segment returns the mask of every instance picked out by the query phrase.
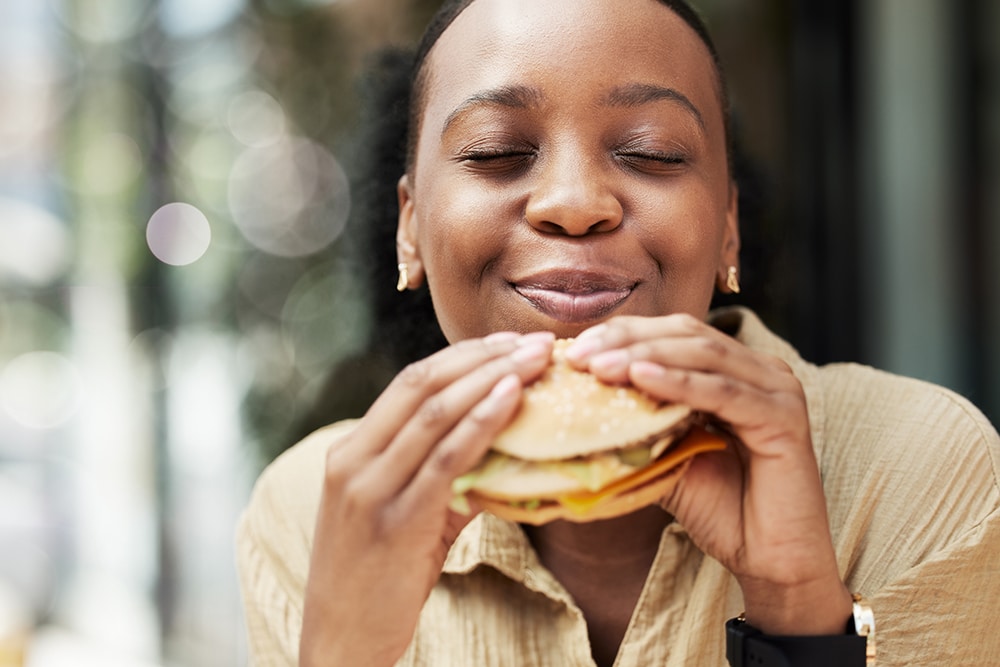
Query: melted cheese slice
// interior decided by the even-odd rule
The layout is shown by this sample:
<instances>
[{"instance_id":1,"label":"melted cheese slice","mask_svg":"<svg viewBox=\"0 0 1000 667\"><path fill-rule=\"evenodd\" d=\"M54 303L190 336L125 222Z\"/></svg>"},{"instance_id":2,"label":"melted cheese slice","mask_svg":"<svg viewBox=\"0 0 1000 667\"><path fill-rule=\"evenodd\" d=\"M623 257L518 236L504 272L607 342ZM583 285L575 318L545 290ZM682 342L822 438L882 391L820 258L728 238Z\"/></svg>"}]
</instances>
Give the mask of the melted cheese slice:
<instances>
[{"instance_id":1,"label":"melted cheese slice","mask_svg":"<svg viewBox=\"0 0 1000 667\"><path fill-rule=\"evenodd\" d=\"M725 449L727 445L723 438L700 427L696 427L676 446L660 459L633 474L621 479L598 491L576 493L559 496L557 501L575 513L584 514L603 501L645 484L700 453Z\"/></svg>"}]
</instances>

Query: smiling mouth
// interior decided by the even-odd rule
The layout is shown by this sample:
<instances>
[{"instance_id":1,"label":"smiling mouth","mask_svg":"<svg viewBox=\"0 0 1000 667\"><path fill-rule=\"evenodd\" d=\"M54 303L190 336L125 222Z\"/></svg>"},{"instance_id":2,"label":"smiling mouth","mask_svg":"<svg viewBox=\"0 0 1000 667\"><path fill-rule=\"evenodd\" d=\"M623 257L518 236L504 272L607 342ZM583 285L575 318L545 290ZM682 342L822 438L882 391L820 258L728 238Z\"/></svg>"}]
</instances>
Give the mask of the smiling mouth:
<instances>
[{"instance_id":1,"label":"smiling mouth","mask_svg":"<svg viewBox=\"0 0 1000 667\"><path fill-rule=\"evenodd\" d=\"M535 308L552 319L566 323L585 323L600 319L608 315L627 299L636 287L636 282L604 276L589 276L582 274L561 274L548 276L513 284L514 290Z\"/></svg>"}]
</instances>

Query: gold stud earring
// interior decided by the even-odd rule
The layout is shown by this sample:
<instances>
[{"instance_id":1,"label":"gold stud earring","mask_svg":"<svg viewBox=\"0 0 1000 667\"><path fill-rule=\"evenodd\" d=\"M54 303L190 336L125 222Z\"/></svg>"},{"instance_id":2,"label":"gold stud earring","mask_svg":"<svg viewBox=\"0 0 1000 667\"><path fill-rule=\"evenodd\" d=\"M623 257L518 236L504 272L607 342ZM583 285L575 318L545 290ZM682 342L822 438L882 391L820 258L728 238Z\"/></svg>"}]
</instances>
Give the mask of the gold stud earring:
<instances>
[{"instance_id":1,"label":"gold stud earring","mask_svg":"<svg viewBox=\"0 0 1000 667\"><path fill-rule=\"evenodd\" d=\"M396 287L397 291L402 292L407 291L409 283L408 268L407 263L402 262L398 264L398 278Z\"/></svg>"},{"instance_id":2,"label":"gold stud earring","mask_svg":"<svg viewBox=\"0 0 1000 667\"><path fill-rule=\"evenodd\" d=\"M729 266L727 271L726 286L731 293L736 294L740 294L740 285L737 276L737 268L734 266Z\"/></svg>"}]
</instances>

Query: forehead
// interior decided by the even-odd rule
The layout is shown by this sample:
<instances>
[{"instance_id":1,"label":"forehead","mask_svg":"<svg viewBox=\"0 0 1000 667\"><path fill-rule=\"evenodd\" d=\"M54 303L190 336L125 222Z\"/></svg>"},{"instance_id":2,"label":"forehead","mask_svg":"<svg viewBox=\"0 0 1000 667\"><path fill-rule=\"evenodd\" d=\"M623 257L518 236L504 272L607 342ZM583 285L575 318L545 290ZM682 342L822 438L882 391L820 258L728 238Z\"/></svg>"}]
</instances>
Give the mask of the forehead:
<instances>
[{"instance_id":1,"label":"forehead","mask_svg":"<svg viewBox=\"0 0 1000 667\"><path fill-rule=\"evenodd\" d=\"M710 112L713 103L722 114L718 72L708 48L686 22L658 0L476 0L446 29L427 57L425 86L422 92L424 110L431 113L434 107L458 104L471 91L515 84L538 86L567 99L601 87L609 88L627 81L661 84L681 89Z\"/></svg>"}]
</instances>

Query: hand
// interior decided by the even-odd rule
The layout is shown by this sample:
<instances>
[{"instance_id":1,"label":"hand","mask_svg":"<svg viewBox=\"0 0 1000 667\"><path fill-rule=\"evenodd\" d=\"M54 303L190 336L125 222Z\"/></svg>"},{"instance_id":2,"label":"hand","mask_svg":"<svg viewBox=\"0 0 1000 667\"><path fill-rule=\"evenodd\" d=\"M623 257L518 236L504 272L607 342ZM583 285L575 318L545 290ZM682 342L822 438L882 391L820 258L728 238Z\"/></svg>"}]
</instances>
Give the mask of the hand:
<instances>
[{"instance_id":1,"label":"hand","mask_svg":"<svg viewBox=\"0 0 1000 667\"><path fill-rule=\"evenodd\" d=\"M393 665L412 640L420 611L438 578L450 545L471 518L449 511L452 481L472 468L486 452L495 435L510 419L519 403L522 385L538 376L550 361L553 338L551 334L501 334L458 343L401 371L350 434L330 447L305 597L300 665Z\"/></svg>"},{"instance_id":2,"label":"hand","mask_svg":"<svg viewBox=\"0 0 1000 667\"><path fill-rule=\"evenodd\" d=\"M733 573L742 588L748 622L770 634L841 634L851 610L851 597L840 578L828 525L825 499L812 446L805 396L798 380L784 361L750 349L692 316L680 314L656 318L619 317L581 334L567 355L572 363L611 383L630 383L663 400L681 402L717 417L736 438L728 450L699 455L662 506L682 524L695 544Z\"/></svg>"}]
</instances>

